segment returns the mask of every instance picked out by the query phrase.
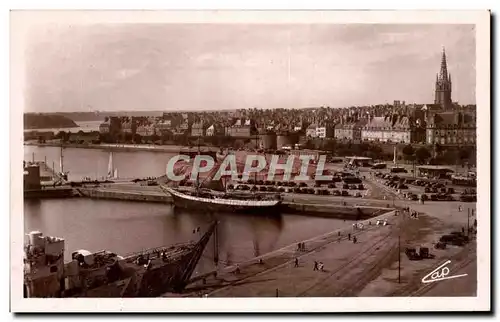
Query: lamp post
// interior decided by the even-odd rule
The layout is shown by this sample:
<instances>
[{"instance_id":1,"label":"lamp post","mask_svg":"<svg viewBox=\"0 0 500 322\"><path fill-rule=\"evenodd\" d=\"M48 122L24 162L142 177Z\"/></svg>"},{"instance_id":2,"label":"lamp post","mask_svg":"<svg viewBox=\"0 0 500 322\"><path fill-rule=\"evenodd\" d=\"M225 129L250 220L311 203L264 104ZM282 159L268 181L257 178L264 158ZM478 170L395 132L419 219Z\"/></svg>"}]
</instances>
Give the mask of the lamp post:
<instances>
[{"instance_id":1,"label":"lamp post","mask_svg":"<svg viewBox=\"0 0 500 322\"><path fill-rule=\"evenodd\" d=\"M401 246L400 242L401 232L400 233L401 228L400 226L399 230L398 239L398 283L401 283Z\"/></svg>"}]
</instances>

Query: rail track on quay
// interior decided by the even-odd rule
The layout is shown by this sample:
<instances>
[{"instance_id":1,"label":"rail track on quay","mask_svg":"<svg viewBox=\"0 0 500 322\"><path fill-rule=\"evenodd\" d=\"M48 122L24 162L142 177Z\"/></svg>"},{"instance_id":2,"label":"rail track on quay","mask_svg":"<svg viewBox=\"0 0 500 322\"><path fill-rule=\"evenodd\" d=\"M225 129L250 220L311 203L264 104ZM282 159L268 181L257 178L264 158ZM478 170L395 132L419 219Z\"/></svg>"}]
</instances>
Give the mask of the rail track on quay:
<instances>
[{"instance_id":1,"label":"rail track on quay","mask_svg":"<svg viewBox=\"0 0 500 322\"><path fill-rule=\"evenodd\" d=\"M336 239L333 233L329 233L323 237L316 240L308 240L311 244L309 248L304 252L300 253L296 251L290 252L283 252L281 259L285 261L266 269L248 274L244 274L245 268L241 262L241 274L245 277L217 285L206 285L205 290L206 296L217 296L216 294L235 286L242 285L248 282L253 278L258 276L263 275L284 267L293 263L296 257L297 259L303 258L312 255L326 246L336 242L347 241L348 237L345 233ZM370 256L376 251L390 238L393 233L392 231L385 235L375 243L371 245L368 249L362 251L356 255L340 268L335 271L337 272L345 268L356 261L361 262L365 259ZM351 238L383 227L374 225L368 228L365 228L351 233ZM247 262L249 265L257 263L257 259L253 259ZM293 247L292 244L274 252L282 251L287 248ZM260 257L266 259L266 254ZM330 277L335 274L334 273L329 275ZM308 292L306 290L301 293Z\"/></svg>"},{"instance_id":2,"label":"rail track on quay","mask_svg":"<svg viewBox=\"0 0 500 322\"><path fill-rule=\"evenodd\" d=\"M361 286L363 286L375 277L380 269L385 265L386 261L382 260L389 257L389 255L393 254L392 243L387 244L388 240L394 235L392 231L379 239L368 248L358 253L347 262L337 267L330 273L326 276L315 282L304 290L303 290L294 296L307 296L308 292L332 278L336 276L338 278L333 282L343 285L341 289L335 290L334 293L329 295L334 297L345 296L353 296L352 294ZM349 276L349 272L354 266L363 265L365 260L369 259L374 254L384 246L390 250L385 252L381 257L375 259L376 263L370 266L366 269L361 270L357 275L362 275L354 283L351 281L340 282Z\"/></svg>"}]
</instances>

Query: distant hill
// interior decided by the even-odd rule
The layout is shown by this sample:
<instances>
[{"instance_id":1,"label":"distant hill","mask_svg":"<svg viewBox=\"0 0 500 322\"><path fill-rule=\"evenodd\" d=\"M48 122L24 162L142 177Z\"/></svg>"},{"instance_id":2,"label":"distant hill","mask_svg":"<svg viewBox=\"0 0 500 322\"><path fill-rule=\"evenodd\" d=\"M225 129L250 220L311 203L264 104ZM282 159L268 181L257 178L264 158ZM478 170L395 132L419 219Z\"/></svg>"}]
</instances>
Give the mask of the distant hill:
<instances>
[{"instance_id":1,"label":"distant hill","mask_svg":"<svg viewBox=\"0 0 500 322\"><path fill-rule=\"evenodd\" d=\"M163 111L117 111L113 112L109 111L98 111L94 112L63 112L49 113L52 115L57 115L65 117L70 119L76 122L95 121L104 121L104 117L119 116L130 116L128 117L137 116L162 116Z\"/></svg>"},{"instance_id":2,"label":"distant hill","mask_svg":"<svg viewBox=\"0 0 500 322\"><path fill-rule=\"evenodd\" d=\"M62 128L69 128L78 127L78 125L71 119L62 115L50 114L26 113L24 116L24 129L39 129Z\"/></svg>"}]
</instances>

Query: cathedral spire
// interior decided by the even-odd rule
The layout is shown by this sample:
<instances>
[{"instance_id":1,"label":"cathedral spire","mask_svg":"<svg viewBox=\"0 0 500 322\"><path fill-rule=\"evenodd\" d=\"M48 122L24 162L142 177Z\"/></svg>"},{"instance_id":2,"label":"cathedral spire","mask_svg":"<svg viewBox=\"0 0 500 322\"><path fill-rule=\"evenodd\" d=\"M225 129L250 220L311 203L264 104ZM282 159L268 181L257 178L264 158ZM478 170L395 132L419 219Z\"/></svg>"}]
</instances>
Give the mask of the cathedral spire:
<instances>
[{"instance_id":1,"label":"cathedral spire","mask_svg":"<svg viewBox=\"0 0 500 322\"><path fill-rule=\"evenodd\" d=\"M448 73L446 55L444 47L443 47L441 63L440 70L438 74L436 82L435 95L435 104L440 104L444 109L448 109L451 105L451 93L452 89L451 80L451 75L452 74Z\"/></svg>"},{"instance_id":2,"label":"cathedral spire","mask_svg":"<svg viewBox=\"0 0 500 322\"><path fill-rule=\"evenodd\" d=\"M443 47L441 63L441 66L439 76L439 80L449 80L447 79L448 77L447 64L446 57L445 48Z\"/></svg>"}]
</instances>

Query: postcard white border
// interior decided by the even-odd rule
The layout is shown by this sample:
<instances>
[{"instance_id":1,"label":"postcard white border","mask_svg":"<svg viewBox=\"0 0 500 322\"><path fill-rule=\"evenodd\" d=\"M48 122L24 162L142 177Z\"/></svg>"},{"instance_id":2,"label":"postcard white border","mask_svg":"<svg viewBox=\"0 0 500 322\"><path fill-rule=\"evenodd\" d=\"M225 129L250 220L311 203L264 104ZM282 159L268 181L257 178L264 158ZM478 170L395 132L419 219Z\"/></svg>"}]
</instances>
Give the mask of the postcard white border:
<instances>
[{"instance_id":1,"label":"postcard white border","mask_svg":"<svg viewBox=\"0 0 500 322\"><path fill-rule=\"evenodd\" d=\"M11 235L11 310L15 312L159 312L344 312L371 311L474 311L490 309L490 222L490 85L490 15L488 11L432 11L169 11L105 11L16 12L11 14L10 65L10 131ZM266 23L274 24L285 23L339 23L444 24L476 24L476 77L478 177L478 279L477 297L467 298L300 298L231 298L175 299L165 298L143 299L22 299L22 261L23 229L22 163L22 132L23 88L25 73L23 63L23 36L26 32L27 22L34 23L71 21L76 24L103 23Z\"/></svg>"}]
</instances>

